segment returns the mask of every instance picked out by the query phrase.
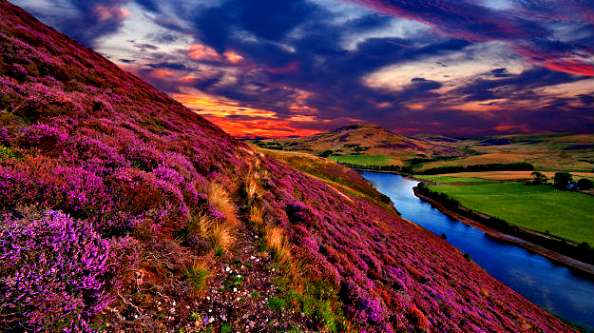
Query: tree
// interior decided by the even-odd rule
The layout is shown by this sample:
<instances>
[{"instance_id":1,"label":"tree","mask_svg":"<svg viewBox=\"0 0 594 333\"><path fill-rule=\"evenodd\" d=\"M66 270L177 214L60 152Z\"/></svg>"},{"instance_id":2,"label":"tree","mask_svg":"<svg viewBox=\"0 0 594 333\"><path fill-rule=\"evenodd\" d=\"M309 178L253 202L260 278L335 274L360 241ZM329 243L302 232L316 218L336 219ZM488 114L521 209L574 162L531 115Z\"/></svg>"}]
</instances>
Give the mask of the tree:
<instances>
[{"instance_id":1,"label":"tree","mask_svg":"<svg viewBox=\"0 0 594 333\"><path fill-rule=\"evenodd\" d=\"M533 178L531 183L536 185L545 184L548 182L548 178L543 174L541 172L535 171L531 174Z\"/></svg>"},{"instance_id":2,"label":"tree","mask_svg":"<svg viewBox=\"0 0 594 333\"><path fill-rule=\"evenodd\" d=\"M579 190L588 190L593 188L594 186L593 182L590 180L585 178L581 178L577 183L577 186Z\"/></svg>"},{"instance_id":3,"label":"tree","mask_svg":"<svg viewBox=\"0 0 594 333\"><path fill-rule=\"evenodd\" d=\"M332 155L333 153L333 151L331 150L326 150L318 154L319 157L326 158Z\"/></svg>"},{"instance_id":4,"label":"tree","mask_svg":"<svg viewBox=\"0 0 594 333\"><path fill-rule=\"evenodd\" d=\"M556 188L565 190L572 181L573 183L573 179L570 173L566 172L556 172L554 178L554 185Z\"/></svg>"}]
</instances>

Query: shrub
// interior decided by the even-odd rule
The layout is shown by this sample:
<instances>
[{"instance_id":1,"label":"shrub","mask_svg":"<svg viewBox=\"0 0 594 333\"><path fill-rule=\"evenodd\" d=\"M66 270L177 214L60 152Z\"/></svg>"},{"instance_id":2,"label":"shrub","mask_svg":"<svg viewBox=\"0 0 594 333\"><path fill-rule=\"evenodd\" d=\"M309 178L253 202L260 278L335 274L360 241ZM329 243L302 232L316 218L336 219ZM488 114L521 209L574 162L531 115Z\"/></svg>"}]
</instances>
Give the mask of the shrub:
<instances>
[{"instance_id":1,"label":"shrub","mask_svg":"<svg viewBox=\"0 0 594 333\"><path fill-rule=\"evenodd\" d=\"M5 146L0 145L0 161L7 159L16 158L20 156L8 147L3 147Z\"/></svg>"},{"instance_id":2,"label":"shrub","mask_svg":"<svg viewBox=\"0 0 594 333\"><path fill-rule=\"evenodd\" d=\"M531 182L533 184L537 185L541 184L545 184L548 182L548 178L543 174L541 172L535 171L531 173L531 174L533 178Z\"/></svg>"},{"instance_id":3,"label":"shrub","mask_svg":"<svg viewBox=\"0 0 594 333\"><path fill-rule=\"evenodd\" d=\"M44 151L48 151L55 148L59 144L65 141L68 137L67 133L61 129L45 124L36 124L38 125L33 125L24 129L19 140L22 147L33 147L38 148Z\"/></svg>"},{"instance_id":4,"label":"shrub","mask_svg":"<svg viewBox=\"0 0 594 333\"><path fill-rule=\"evenodd\" d=\"M195 291L202 291L205 289L207 281L210 276L210 272L208 268L202 263L198 262L194 262L191 266L186 269L185 275Z\"/></svg>"},{"instance_id":5,"label":"shrub","mask_svg":"<svg viewBox=\"0 0 594 333\"><path fill-rule=\"evenodd\" d=\"M333 153L333 151L331 150L326 150L324 151L319 153L318 156L324 158L326 158L332 155Z\"/></svg>"},{"instance_id":6,"label":"shrub","mask_svg":"<svg viewBox=\"0 0 594 333\"><path fill-rule=\"evenodd\" d=\"M274 311L280 312L284 310L286 306L286 303L284 299L277 297L271 297L268 302L268 307Z\"/></svg>"},{"instance_id":7,"label":"shrub","mask_svg":"<svg viewBox=\"0 0 594 333\"><path fill-rule=\"evenodd\" d=\"M556 172L554 176L554 186L559 189L565 190L569 184L573 181L573 179L570 173L564 172Z\"/></svg>"},{"instance_id":8,"label":"shrub","mask_svg":"<svg viewBox=\"0 0 594 333\"><path fill-rule=\"evenodd\" d=\"M578 189L581 190L588 190L593 188L594 186L593 182L592 181L588 179L582 178L577 183Z\"/></svg>"},{"instance_id":9,"label":"shrub","mask_svg":"<svg viewBox=\"0 0 594 333\"><path fill-rule=\"evenodd\" d=\"M298 201L291 202L285 207L285 211L291 223L296 224L302 223L306 224L310 224L314 222L314 217L311 209L302 202Z\"/></svg>"},{"instance_id":10,"label":"shrub","mask_svg":"<svg viewBox=\"0 0 594 333\"><path fill-rule=\"evenodd\" d=\"M108 260L110 254L110 243L99 236L88 223L77 221L62 213L54 211L47 211L41 215L15 219L5 216L0 227L0 311L3 315L3 323L15 330L52 331L89 331L90 320L110 303L111 299L107 293L110 287L109 279L112 273Z\"/></svg>"}]
</instances>

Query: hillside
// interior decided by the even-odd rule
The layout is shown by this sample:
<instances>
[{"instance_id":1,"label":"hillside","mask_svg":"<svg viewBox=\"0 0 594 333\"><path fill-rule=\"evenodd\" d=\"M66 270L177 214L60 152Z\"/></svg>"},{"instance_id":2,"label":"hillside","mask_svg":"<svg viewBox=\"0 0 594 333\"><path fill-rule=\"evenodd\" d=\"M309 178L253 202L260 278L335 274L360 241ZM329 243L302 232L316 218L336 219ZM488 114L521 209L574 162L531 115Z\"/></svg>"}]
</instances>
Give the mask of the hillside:
<instances>
[{"instance_id":1,"label":"hillside","mask_svg":"<svg viewBox=\"0 0 594 333\"><path fill-rule=\"evenodd\" d=\"M422 158L439 158L445 156L462 156L456 149L439 142L402 136L375 125L369 124L363 124L343 127L332 131L301 138L273 139L263 140L256 143L265 148L310 152L318 155L321 154L337 156L361 155L368 156L385 156L385 164L403 166L407 160Z\"/></svg>"},{"instance_id":2,"label":"hillside","mask_svg":"<svg viewBox=\"0 0 594 333\"><path fill-rule=\"evenodd\" d=\"M448 167L464 167L482 165L528 163L538 170L549 171L562 171L591 172L594 168L594 135L553 134L543 135L507 135L470 138L454 138L432 135L422 135L410 137L398 135L378 126L367 124L344 127L328 132L301 138L277 139L267 139L254 142L261 147L280 150L306 152L327 157L348 165L364 167L407 167L408 172L419 173L432 169Z\"/></svg>"},{"instance_id":3,"label":"hillside","mask_svg":"<svg viewBox=\"0 0 594 333\"><path fill-rule=\"evenodd\" d=\"M568 326L500 283L445 242L365 198L347 193L294 169L283 162L259 154L147 84L43 24L19 8L0 0L0 249L0 331L75 331L221 332L240 331L348 331L557 332L572 331Z\"/></svg>"},{"instance_id":4,"label":"hillside","mask_svg":"<svg viewBox=\"0 0 594 333\"><path fill-rule=\"evenodd\" d=\"M448 166L463 166L494 163L513 163L524 162L532 164L537 170L552 171L575 171L590 172L594 170L594 135L583 134L579 135L567 134L550 134L548 135L508 135L466 139L453 142L449 144L452 148L465 152L465 156L445 161L431 161L423 164L417 169L420 171L433 168ZM434 140L428 137L429 142Z\"/></svg>"}]
</instances>

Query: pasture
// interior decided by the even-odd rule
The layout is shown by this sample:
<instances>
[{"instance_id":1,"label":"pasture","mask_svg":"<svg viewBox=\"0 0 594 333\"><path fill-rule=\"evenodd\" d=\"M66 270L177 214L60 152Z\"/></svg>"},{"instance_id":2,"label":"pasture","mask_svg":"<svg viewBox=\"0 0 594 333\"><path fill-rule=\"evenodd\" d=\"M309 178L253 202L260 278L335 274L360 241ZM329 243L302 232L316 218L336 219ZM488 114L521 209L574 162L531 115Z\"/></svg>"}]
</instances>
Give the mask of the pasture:
<instances>
[{"instance_id":1,"label":"pasture","mask_svg":"<svg viewBox=\"0 0 594 333\"><path fill-rule=\"evenodd\" d=\"M387 166L395 164L392 158L388 156L382 155L343 155L339 156L330 156L330 159L334 160L335 162L348 164L356 166L364 167L368 167Z\"/></svg>"},{"instance_id":2,"label":"pasture","mask_svg":"<svg viewBox=\"0 0 594 333\"><path fill-rule=\"evenodd\" d=\"M452 198L458 200L463 206L482 213L502 219L511 224L544 233L549 233L578 243L585 242L594 247L594 196L576 192L559 191L548 185L526 185L521 182L506 181L502 182L485 180L474 182L469 181L459 182L452 182L457 178L445 177L440 180L439 176L434 176L431 180L438 183L429 186L432 190L445 193Z\"/></svg>"}]
</instances>

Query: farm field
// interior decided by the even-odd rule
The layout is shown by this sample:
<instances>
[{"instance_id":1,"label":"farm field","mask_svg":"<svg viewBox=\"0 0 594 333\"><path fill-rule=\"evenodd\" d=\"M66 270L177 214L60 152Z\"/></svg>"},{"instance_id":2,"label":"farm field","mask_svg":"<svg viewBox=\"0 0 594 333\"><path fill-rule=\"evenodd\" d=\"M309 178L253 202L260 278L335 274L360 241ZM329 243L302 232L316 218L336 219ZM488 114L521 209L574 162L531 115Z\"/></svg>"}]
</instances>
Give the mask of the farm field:
<instances>
[{"instance_id":1,"label":"farm field","mask_svg":"<svg viewBox=\"0 0 594 333\"><path fill-rule=\"evenodd\" d=\"M434 180L442 182L450 178L455 178L459 179L462 178L480 180L492 180L503 181L508 180L512 181L529 180L532 178L532 171L486 171L484 172L469 172L451 173L432 176L419 176L418 178L429 180ZM575 180L583 178L594 180L594 172L570 172ZM550 179L554 177L555 172L549 171L540 172Z\"/></svg>"},{"instance_id":2,"label":"farm field","mask_svg":"<svg viewBox=\"0 0 594 333\"><path fill-rule=\"evenodd\" d=\"M330 159L336 162L340 163L344 163L364 167L369 166L373 167L378 166L386 166L394 164L393 159L387 156L383 155L344 155L342 156L331 156Z\"/></svg>"},{"instance_id":3,"label":"farm field","mask_svg":"<svg viewBox=\"0 0 594 333\"><path fill-rule=\"evenodd\" d=\"M440 160L424 163L416 168L416 171L422 171L427 169L450 166L466 166L496 163L512 163L523 162L532 164L536 170L555 171L575 171L592 172L594 165L594 135L574 135L552 134L550 135L512 135L467 139L451 143L454 148L469 153L465 156L448 160Z\"/></svg>"},{"instance_id":4,"label":"farm field","mask_svg":"<svg viewBox=\"0 0 594 333\"><path fill-rule=\"evenodd\" d=\"M469 181L470 178L460 178L448 176L433 176L431 177L419 177L436 183L428 186L433 190L444 193L460 202L463 206L504 220L515 225L543 233L549 232L554 235L579 243L584 242L594 245L594 197L582 193L559 191L548 185L526 185L520 182L507 181L503 182L483 180Z\"/></svg>"}]
</instances>

